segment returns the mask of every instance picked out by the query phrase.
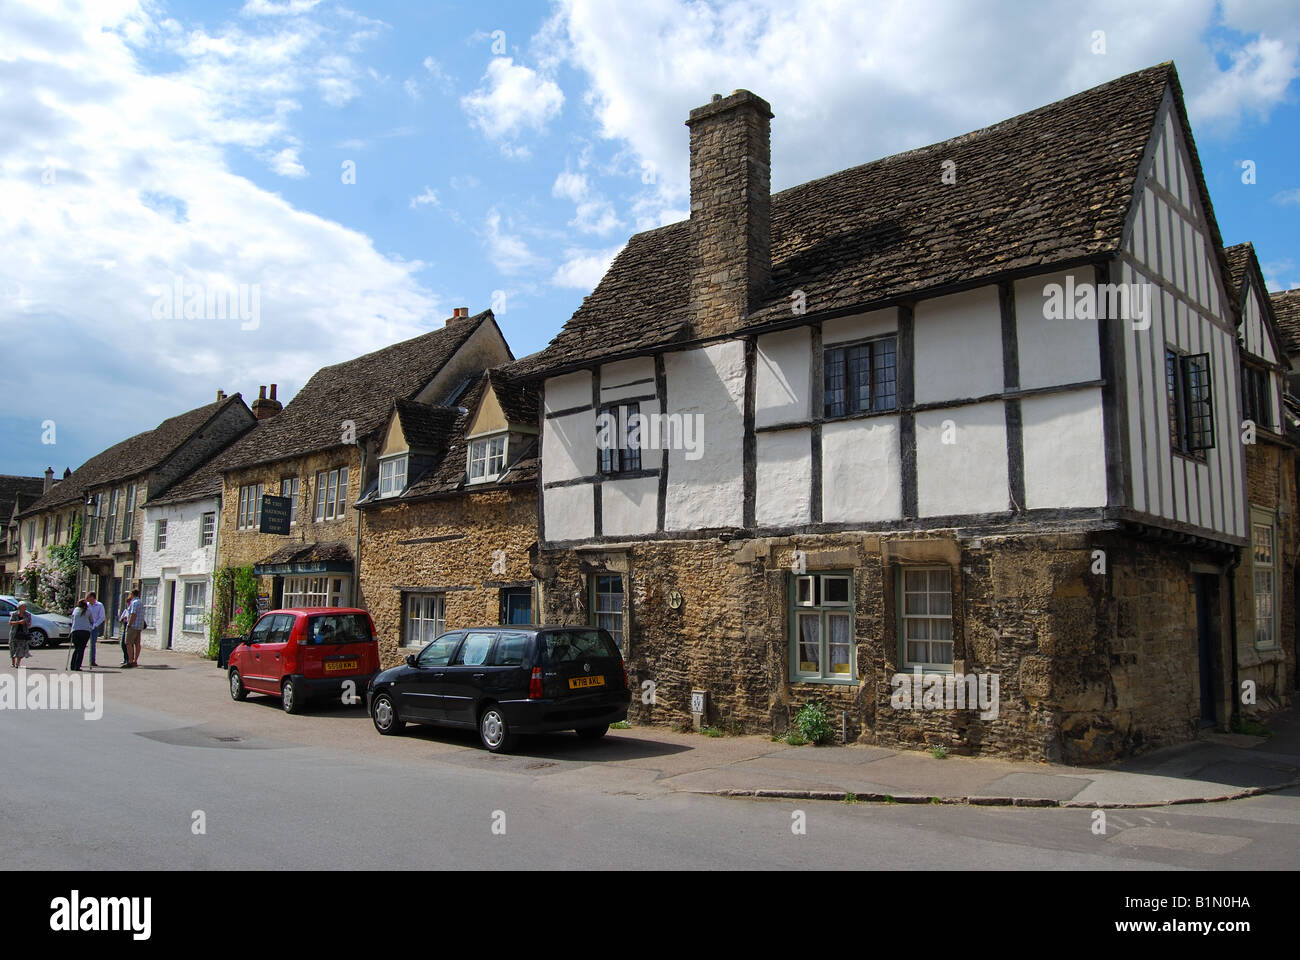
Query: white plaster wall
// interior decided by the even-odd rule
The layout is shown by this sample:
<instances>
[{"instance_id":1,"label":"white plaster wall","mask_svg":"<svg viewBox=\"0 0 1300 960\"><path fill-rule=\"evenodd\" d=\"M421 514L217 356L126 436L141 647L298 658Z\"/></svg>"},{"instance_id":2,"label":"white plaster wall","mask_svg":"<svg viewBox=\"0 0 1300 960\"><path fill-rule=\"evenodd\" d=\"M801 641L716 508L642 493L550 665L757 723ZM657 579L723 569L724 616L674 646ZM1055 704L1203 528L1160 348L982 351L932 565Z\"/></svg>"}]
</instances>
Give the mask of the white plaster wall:
<instances>
[{"instance_id":1,"label":"white plaster wall","mask_svg":"<svg viewBox=\"0 0 1300 960\"><path fill-rule=\"evenodd\" d=\"M859 315L828 320L823 325L823 344L827 345L880 336L897 331L897 320L898 312L896 308L890 308Z\"/></svg>"},{"instance_id":2,"label":"white plaster wall","mask_svg":"<svg viewBox=\"0 0 1300 960\"><path fill-rule=\"evenodd\" d=\"M142 644L153 649L162 649L166 641L166 614L167 584L169 580L177 581L177 595L172 617L172 649L190 652L206 651L208 642L205 630L184 632L184 582L199 579L207 584L207 604L210 609L212 597L211 575L215 567L215 544L200 548L201 522L203 513L218 511L217 500L213 498L185 503L144 507L144 527L139 545L140 565L137 577L141 580L158 580L158 604L155 619L142 636ZM160 519L167 519L167 547L161 551L155 550L156 521ZM220 514L214 519L219 530Z\"/></svg>"},{"instance_id":3,"label":"white plaster wall","mask_svg":"<svg viewBox=\"0 0 1300 960\"><path fill-rule=\"evenodd\" d=\"M569 415L546 419L543 426L542 449L542 466L544 482L550 482L592 476L597 469L596 446L596 413L592 408Z\"/></svg>"},{"instance_id":4,"label":"white plaster wall","mask_svg":"<svg viewBox=\"0 0 1300 960\"><path fill-rule=\"evenodd\" d=\"M756 484L755 517L758 526L781 526L810 523L811 519L811 428L802 428L785 431L759 433L756 438Z\"/></svg>"},{"instance_id":5,"label":"white plaster wall","mask_svg":"<svg viewBox=\"0 0 1300 960\"><path fill-rule=\"evenodd\" d=\"M824 424L822 438L823 519L827 522L868 522L900 519L902 515L901 486L901 468L897 417L880 417L871 419Z\"/></svg>"},{"instance_id":6,"label":"white plaster wall","mask_svg":"<svg viewBox=\"0 0 1300 960\"><path fill-rule=\"evenodd\" d=\"M654 363L652 358L644 357L604 365L601 369L601 383L600 398L602 403L611 402L629 397L642 396L656 393Z\"/></svg>"},{"instance_id":7,"label":"white plaster wall","mask_svg":"<svg viewBox=\"0 0 1300 960\"><path fill-rule=\"evenodd\" d=\"M665 524L667 530L692 530L722 526L741 526L743 519L743 405L745 374L743 343L733 340L698 349L664 355L669 413L698 414L703 418L703 454L698 460L687 460L683 449L669 452L670 469Z\"/></svg>"},{"instance_id":8,"label":"white plaster wall","mask_svg":"<svg viewBox=\"0 0 1300 960\"><path fill-rule=\"evenodd\" d=\"M657 526L658 477L622 480L606 480L602 485L602 527L604 535L652 535Z\"/></svg>"},{"instance_id":9,"label":"white plaster wall","mask_svg":"<svg viewBox=\"0 0 1300 960\"><path fill-rule=\"evenodd\" d=\"M584 371L577 372L545 380L544 389L544 408L546 413L592 405L592 377L590 372Z\"/></svg>"},{"instance_id":10,"label":"white plaster wall","mask_svg":"<svg viewBox=\"0 0 1300 960\"><path fill-rule=\"evenodd\" d=\"M915 400L920 403L972 398L1002 392L1004 386L1000 310L996 286L985 286L975 290L919 302L914 310L915 376Z\"/></svg>"},{"instance_id":11,"label":"white plaster wall","mask_svg":"<svg viewBox=\"0 0 1300 960\"><path fill-rule=\"evenodd\" d=\"M1004 403L998 401L942 410L918 412L916 416L918 511L921 516L939 516L998 512L1010 509ZM955 426L954 443L942 443L945 424L950 419Z\"/></svg>"},{"instance_id":12,"label":"white plaster wall","mask_svg":"<svg viewBox=\"0 0 1300 960\"><path fill-rule=\"evenodd\" d=\"M572 486L543 489L545 536L548 541L564 541L591 538L594 534L594 497L592 484L582 484Z\"/></svg>"},{"instance_id":13,"label":"white plaster wall","mask_svg":"<svg viewBox=\"0 0 1300 960\"><path fill-rule=\"evenodd\" d=\"M755 365L755 426L765 426L808 419L810 415L810 356L811 346L810 331L804 327L758 337Z\"/></svg>"},{"instance_id":14,"label":"white plaster wall","mask_svg":"<svg viewBox=\"0 0 1300 960\"><path fill-rule=\"evenodd\" d=\"M1025 477L1026 509L1088 507L1105 506L1107 501L1101 391L1097 389L1023 398L1021 402Z\"/></svg>"},{"instance_id":15,"label":"white plaster wall","mask_svg":"<svg viewBox=\"0 0 1300 960\"><path fill-rule=\"evenodd\" d=\"M1018 360L1021 386L1025 388L1048 386L1100 379L1100 351L1097 320L1065 319L1049 319L1045 316L1046 288L1053 283L1066 292L1069 273L1057 273L1020 280L1014 284ZM1074 288L1095 283L1095 273L1090 270L1073 272Z\"/></svg>"}]
</instances>

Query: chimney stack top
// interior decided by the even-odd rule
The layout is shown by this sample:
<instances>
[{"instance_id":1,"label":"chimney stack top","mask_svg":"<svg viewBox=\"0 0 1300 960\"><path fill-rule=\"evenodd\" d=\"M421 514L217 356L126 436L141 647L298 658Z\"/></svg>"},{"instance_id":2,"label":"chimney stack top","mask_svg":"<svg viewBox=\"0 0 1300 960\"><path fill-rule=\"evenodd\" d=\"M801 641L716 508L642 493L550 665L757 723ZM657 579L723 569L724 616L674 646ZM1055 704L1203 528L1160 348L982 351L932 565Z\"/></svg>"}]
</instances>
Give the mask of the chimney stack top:
<instances>
[{"instance_id":1,"label":"chimney stack top","mask_svg":"<svg viewBox=\"0 0 1300 960\"><path fill-rule=\"evenodd\" d=\"M260 421L274 416L283 410L283 406L276 398L276 385L272 384L270 398L267 397L267 387L263 385L259 387L259 395L250 408L255 418Z\"/></svg>"}]
</instances>

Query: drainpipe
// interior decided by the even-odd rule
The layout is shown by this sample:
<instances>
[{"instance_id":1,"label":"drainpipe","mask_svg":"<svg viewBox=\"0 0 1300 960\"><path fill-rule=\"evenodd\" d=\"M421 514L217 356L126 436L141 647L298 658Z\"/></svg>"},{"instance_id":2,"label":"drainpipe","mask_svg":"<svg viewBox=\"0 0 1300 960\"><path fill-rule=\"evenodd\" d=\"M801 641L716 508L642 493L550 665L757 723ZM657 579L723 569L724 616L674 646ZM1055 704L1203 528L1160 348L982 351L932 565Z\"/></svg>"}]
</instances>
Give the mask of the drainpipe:
<instances>
[{"instance_id":1,"label":"drainpipe","mask_svg":"<svg viewBox=\"0 0 1300 960\"><path fill-rule=\"evenodd\" d=\"M359 606L359 580L361 560L361 528L365 513L354 504L353 508L357 515L357 519L354 558L354 571L352 577L351 597L352 601L351 605L355 607ZM359 439L355 442L360 453L361 463L359 482L359 496L364 493L365 487L366 465L366 450L363 441Z\"/></svg>"},{"instance_id":2,"label":"drainpipe","mask_svg":"<svg viewBox=\"0 0 1300 960\"><path fill-rule=\"evenodd\" d=\"M1230 635L1231 669L1231 680L1232 686L1230 700L1231 704L1229 722L1230 733L1239 717L1240 688L1238 676L1237 622L1235 596L1236 592L1235 572L1242 561L1242 548L1237 546L1234 550L1234 558L1228 568Z\"/></svg>"}]
</instances>

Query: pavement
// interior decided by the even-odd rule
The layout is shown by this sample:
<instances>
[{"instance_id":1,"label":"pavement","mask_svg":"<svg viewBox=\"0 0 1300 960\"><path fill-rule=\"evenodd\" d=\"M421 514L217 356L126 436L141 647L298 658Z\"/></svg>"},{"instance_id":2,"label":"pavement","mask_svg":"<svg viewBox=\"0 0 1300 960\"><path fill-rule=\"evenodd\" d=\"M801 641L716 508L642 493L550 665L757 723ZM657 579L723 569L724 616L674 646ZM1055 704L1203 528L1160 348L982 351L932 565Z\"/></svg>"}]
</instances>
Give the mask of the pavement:
<instances>
[{"instance_id":1,"label":"pavement","mask_svg":"<svg viewBox=\"0 0 1300 960\"><path fill-rule=\"evenodd\" d=\"M245 704L230 701L223 671L197 655L144 650L140 669L101 668L110 709L115 699L171 716L182 715L189 725L152 734L159 739L182 737L186 745L260 749L289 741L417 760L434 759L470 767L547 776L563 772L596 788L738 797L870 802L1118 809L1221 802L1300 787L1300 714L1295 709L1274 714L1265 721L1272 736L1262 737L1206 732L1199 740L1104 766L1085 767L954 756L937 758L928 753L863 745L793 746L761 736L709 736L641 725L614 731L593 744L566 734L524 739L515 755L504 757L482 751L473 732L412 726L404 737L379 737L362 709L330 703L312 705L304 715L286 716L273 698L252 695ZM60 671L66 666L66 650L39 650L28 664L32 672Z\"/></svg>"}]
</instances>

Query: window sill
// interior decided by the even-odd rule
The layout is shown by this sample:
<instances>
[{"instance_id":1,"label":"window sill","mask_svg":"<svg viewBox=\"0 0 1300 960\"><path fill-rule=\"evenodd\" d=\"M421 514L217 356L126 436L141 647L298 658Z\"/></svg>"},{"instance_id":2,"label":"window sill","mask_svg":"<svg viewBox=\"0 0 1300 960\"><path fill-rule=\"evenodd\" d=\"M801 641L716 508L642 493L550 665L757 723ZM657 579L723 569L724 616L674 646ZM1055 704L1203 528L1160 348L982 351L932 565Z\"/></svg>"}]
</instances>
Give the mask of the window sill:
<instances>
[{"instance_id":1,"label":"window sill","mask_svg":"<svg viewBox=\"0 0 1300 960\"><path fill-rule=\"evenodd\" d=\"M856 686L860 685L860 681L855 678L845 678L843 679L801 676L795 676L790 679L791 684L800 684L804 683L837 686Z\"/></svg>"}]
</instances>

